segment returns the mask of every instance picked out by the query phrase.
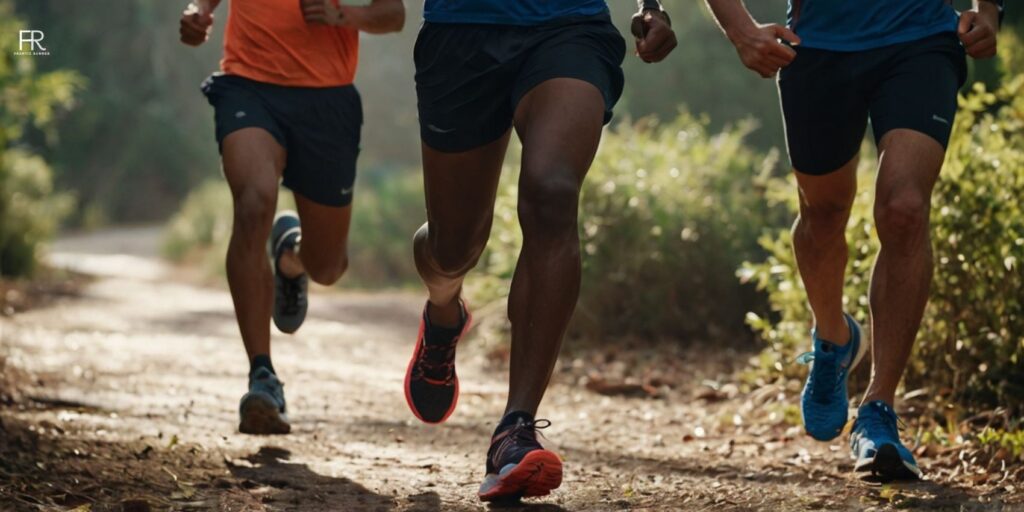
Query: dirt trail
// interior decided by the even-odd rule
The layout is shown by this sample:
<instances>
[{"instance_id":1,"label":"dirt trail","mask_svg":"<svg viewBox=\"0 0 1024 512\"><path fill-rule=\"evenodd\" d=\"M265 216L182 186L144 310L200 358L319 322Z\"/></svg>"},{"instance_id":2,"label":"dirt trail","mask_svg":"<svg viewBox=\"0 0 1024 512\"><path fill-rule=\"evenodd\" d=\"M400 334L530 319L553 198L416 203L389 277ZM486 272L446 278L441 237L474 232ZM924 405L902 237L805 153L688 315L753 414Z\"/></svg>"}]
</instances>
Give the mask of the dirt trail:
<instances>
[{"instance_id":1,"label":"dirt trail","mask_svg":"<svg viewBox=\"0 0 1024 512\"><path fill-rule=\"evenodd\" d=\"M6 457L0 472L0 510L30 508L33 502L70 508L86 503L94 510L420 510L484 510L475 499L490 431L504 406L505 372L473 336L460 352L459 369L463 390L457 413L442 427L422 426L409 413L400 389L422 303L420 296L400 293L349 293L314 289L308 321L295 337L274 333L274 361L285 383L294 433L279 437L252 437L236 434L238 400L245 390L247 369L227 290L191 285L153 257L154 231L141 230L125 236L66 240L56 246L54 261L97 276L80 298L62 299L48 307L0 319L0 355L30 381L20 397L0 409ZM544 432L567 462L563 488L531 507L540 510L777 510L886 508L911 505L983 510L1003 502L1005 495L985 496L934 482L884 489L851 478L845 443L812 444L782 417L787 411L772 400L787 390L761 390L760 396L735 396L727 385L718 396L692 400L696 382L683 383L659 400L600 396L578 382L580 362L568 359L558 371L541 413L554 424ZM708 368L684 354L671 354L682 367Z\"/></svg>"}]
</instances>

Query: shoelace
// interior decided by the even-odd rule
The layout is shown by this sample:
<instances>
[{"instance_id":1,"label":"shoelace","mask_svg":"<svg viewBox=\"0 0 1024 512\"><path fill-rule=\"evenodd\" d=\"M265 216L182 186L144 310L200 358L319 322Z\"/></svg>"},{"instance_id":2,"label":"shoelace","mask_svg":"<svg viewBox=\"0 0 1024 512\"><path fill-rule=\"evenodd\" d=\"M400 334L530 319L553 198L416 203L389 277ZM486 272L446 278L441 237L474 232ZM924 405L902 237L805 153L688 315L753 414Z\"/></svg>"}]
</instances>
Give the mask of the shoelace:
<instances>
[{"instance_id":1,"label":"shoelace","mask_svg":"<svg viewBox=\"0 0 1024 512\"><path fill-rule=\"evenodd\" d=\"M299 278L290 279L286 278L282 280L284 284L284 302L280 308L282 313L289 315L293 315L299 312L300 307L299 305L303 291Z\"/></svg>"},{"instance_id":2,"label":"shoelace","mask_svg":"<svg viewBox=\"0 0 1024 512\"><path fill-rule=\"evenodd\" d=\"M813 352L807 352L797 357L796 361L800 364L809 365L813 362L809 379L809 383L812 399L817 402L825 402L829 400L838 380L839 366L839 362L837 357L833 356L826 359L816 360Z\"/></svg>"},{"instance_id":3,"label":"shoelace","mask_svg":"<svg viewBox=\"0 0 1024 512\"><path fill-rule=\"evenodd\" d=\"M454 381L454 364L455 348L458 340L458 336L448 344L423 344L418 359L413 378L424 379L448 385Z\"/></svg>"},{"instance_id":4,"label":"shoelace","mask_svg":"<svg viewBox=\"0 0 1024 512\"><path fill-rule=\"evenodd\" d=\"M876 437L878 431L899 440L899 432L906 428L906 424L891 410L886 407L882 407L875 405L874 407L882 410L881 414L858 418L863 424L868 433L868 437Z\"/></svg>"},{"instance_id":5,"label":"shoelace","mask_svg":"<svg viewBox=\"0 0 1024 512\"><path fill-rule=\"evenodd\" d=\"M551 427L551 422L546 419L534 419L536 420L519 422L506 431L505 435L494 450L492 459L497 466L498 461L507 451L510 445L521 444L534 444L540 446L536 438L537 434L544 435L537 431Z\"/></svg>"}]
</instances>

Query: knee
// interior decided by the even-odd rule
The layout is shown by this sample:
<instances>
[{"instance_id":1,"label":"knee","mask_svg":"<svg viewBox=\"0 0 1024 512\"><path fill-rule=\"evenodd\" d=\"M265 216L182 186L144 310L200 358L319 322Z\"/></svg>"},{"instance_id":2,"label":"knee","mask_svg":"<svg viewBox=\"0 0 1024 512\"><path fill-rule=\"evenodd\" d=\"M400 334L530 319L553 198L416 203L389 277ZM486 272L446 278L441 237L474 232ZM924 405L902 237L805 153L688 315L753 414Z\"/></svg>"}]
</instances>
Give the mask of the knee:
<instances>
[{"instance_id":1,"label":"knee","mask_svg":"<svg viewBox=\"0 0 1024 512\"><path fill-rule=\"evenodd\" d=\"M876 203L875 208L875 220L880 240L883 246L897 247L914 243L923 235L927 233L929 212L930 208L928 198L922 194L915 192L903 192L893 194L889 197Z\"/></svg>"},{"instance_id":2,"label":"knee","mask_svg":"<svg viewBox=\"0 0 1024 512\"><path fill-rule=\"evenodd\" d=\"M575 179L557 178L548 178L525 184L520 190L518 213L524 237L564 237L576 235L579 193L579 188Z\"/></svg>"},{"instance_id":3,"label":"knee","mask_svg":"<svg viewBox=\"0 0 1024 512\"><path fill-rule=\"evenodd\" d=\"M829 200L810 203L802 202L800 208L800 227L812 233L817 237L832 235L838 235L844 232L849 218L852 205L852 201L838 200Z\"/></svg>"},{"instance_id":4,"label":"knee","mask_svg":"<svg viewBox=\"0 0 1024 512\"><path fill-rule=\"evenodd\" d=\"M332 285L338 281L343 276L347 269L349 263L347 255L343 255L341 258L331 261L303 261L303 265L309 278L316 283L326 286Z\"/></svg>"},{"instance_id":5,"label":"knee","mask_svg":"<svg viewBox=\"0 0 1024 512\"><path fill-rule=\"evenodd\" d=\"M428 237L432 258L440 271L447 275L455 276L464 274L476 266L486 246L490 230L490 220L468 231L468 234L461 236L446 236L440 234Z\"/></svg>"},{"instance_id":6,"label":"knee","mask_svg":"<svg viewBox=\"0 0 1024 512\"><path fill-rule=\"evenodd\" d=\"M274 214L276 206L276 191L269 191L261 190L257 187L247 187L234 193L234 221L236 234L247 235L262 239L269 230ZM261 239L261 243L266 241Z\"/></svg>"}]
</instances>

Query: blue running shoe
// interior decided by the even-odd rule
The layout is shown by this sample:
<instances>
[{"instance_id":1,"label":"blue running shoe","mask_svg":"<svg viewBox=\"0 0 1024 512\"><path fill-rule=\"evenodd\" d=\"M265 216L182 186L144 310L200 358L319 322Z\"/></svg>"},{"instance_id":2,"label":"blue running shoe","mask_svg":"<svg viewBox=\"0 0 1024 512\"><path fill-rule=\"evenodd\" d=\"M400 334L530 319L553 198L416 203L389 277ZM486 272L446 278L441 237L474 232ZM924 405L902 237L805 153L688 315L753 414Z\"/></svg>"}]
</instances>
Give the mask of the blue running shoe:
<instances>
[{"instance_id":1,"label":"blue running shoe","mask_svg":"<svg viewBox=\"0 0 1024 512\"><path fill-rule=\"evenodd\" d=\"M802 364L813 363L801 396L801 411L806 432L815 439L821 441L829 441L836 438L841 432L847 421L849 404L847 390L847 382L850 371L860 362L867 350L867 344L861 340L861 328L848 313L845 317L851 333L850 341L842 347L818 338L816 332L812 331L813 344L814 350L798 357L797 361Z\"/></svg>"},{"instance_id":2,"label":"blue running shoe","mask_svg":"<svg viewBox=\"0 0 1024 512\"><path fill-rule=\"evenodd\" d=\"M240 417L239 432L247 434L286 434L290 432L290 426L286 413L286 405L283 390L283 384L274 373L264 367L258 367L249 377L249 392L242 397L240 404Z\"/></svg>"},{"instance_id":3,"label":"blue running shoe","mask_svg":"<svg viewBox=\"0 0 1024 512\"><path fill-rule=\"evenodd\" d=\"M922 477L922 472L918 467L912 454L901 442L899 436L899 420L892 407L880 400L867 403L859 408L851 436L851 447L856 460L855 472L870 472L881 481L886 482L896 480L916 480Z\"/></svg>"}]
</instances>

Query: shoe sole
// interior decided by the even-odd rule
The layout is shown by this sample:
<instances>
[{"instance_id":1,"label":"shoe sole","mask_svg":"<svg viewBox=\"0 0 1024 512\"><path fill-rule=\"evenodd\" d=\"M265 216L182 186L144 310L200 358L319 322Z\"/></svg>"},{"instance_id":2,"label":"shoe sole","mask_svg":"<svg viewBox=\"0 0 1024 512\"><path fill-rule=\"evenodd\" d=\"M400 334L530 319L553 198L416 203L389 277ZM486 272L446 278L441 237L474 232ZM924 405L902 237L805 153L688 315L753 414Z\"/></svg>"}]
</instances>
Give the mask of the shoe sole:
<instances>
[{"instance_id":1,"label":"shoe sole","mask_svg":"<svg viewBox=\"0 0 1024 512\"><path fill-rule=\"evenodd\" d=\"M869 473L882 482L887 482L901 480L918 480L921 476L920 469L904 461L900 456L896 447L891 444L885 444L878 449L874 458L859 460L856 464L854 470L859 473Z\"/></svg>"},{"instance_id":2,"label":"shoe sole","mask_svg":"<svg viewBox=\"0 0 1024 512\"><path fill-rule=\"evenodd\" d=\"M524 498L546 496L553 490L558 488L562 482L563 468L562 462L558 455L548 450L537 450L527 454L523 460L508 470L498 474L488 474L481 486L478 496L483 502L503 501L514 501Z\"/></svg>"},{"instance_id":3,"label":"shoe sole","mask_svg":"<svg viewBox=\"0 0 1024 512\"><path fill-rule=\"evenodd\" d=\"M407 366L407 370L404 381L404 392L408 407L417 419L428 424L439 424L445 422L451 415L454 411L457 405L460 393L459 379L456 371L453 375L453 380L455 388L454 397L451 404L446 412L439 420L431 421L424 418L417 410L414 404L411 394L411 382L414 366L425 338L425 320L421 317L420 327L415 348L411 358ZM472 326L473 316L465 302L463 302L463 309L466 313L466 321L464 326L458 337L458 342L461 342L463 337L469 330Z\"/></svg>"},{"instance_id":4,"label":"shoe sole","mask_svg":"<svg viewBox=\"0 0 1024 512\"><path fill-rule=\"evenodd\" d=\"M243 397L240 407L240 417L239 432L246 434L265 435L286 434L290 433L290 426L277 407L270 398L261 393L257 394L250 393Z\"/></svg>"},{"instance_id":5,"label":"shoe sole","mask_svg":"<svg viewBox=\"0 0 1024 512\"><path fill-rule=\"evenodd\" d=\"M283 241L293 233L297 232L301 235L301 225L297 225L286 229L281 230L278 226L279 221L286 217L298 217L297 211L289 210L284 210L276 213L272 226L271 240L268 243L268 250L273 266L275 281L275 289L277 285L277 262ZM300 318L296 319L292 318L278 318L275 306L275 313L273 316L273 321L276 328L281 332L285 334L294 334L301 326L304 322L306 315L305 311L301 313Z\"/></svg>"}]
</instances>

